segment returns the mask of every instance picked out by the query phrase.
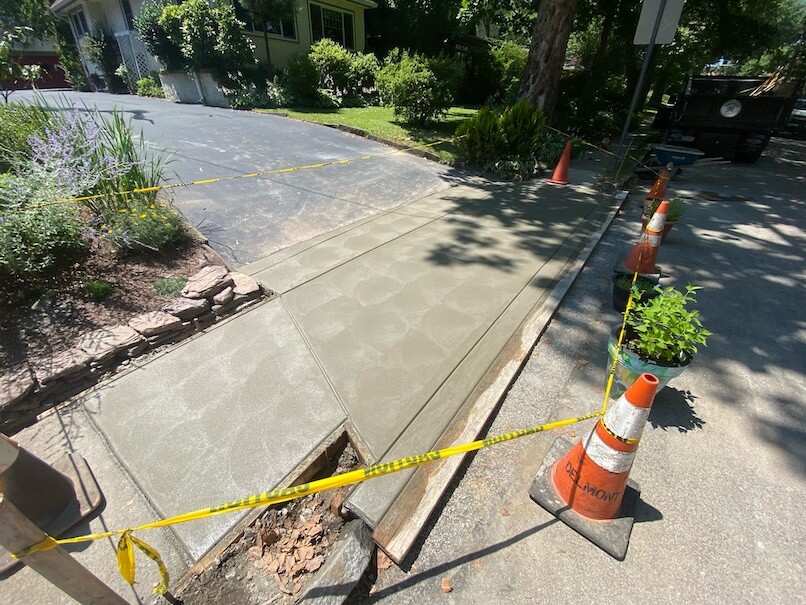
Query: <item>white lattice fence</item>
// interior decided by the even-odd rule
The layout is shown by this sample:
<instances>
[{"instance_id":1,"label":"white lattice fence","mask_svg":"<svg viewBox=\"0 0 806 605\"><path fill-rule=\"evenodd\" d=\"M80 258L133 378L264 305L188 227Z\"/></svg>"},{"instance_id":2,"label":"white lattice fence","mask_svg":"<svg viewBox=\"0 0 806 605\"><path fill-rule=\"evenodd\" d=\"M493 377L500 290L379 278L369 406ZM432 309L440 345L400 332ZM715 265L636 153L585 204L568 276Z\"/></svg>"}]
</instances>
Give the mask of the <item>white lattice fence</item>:
<instances>
[{"instance_id":1,"label":"white lattice fence","mask_svg":"<svg viewBox=\"0 0 806 605\"><path fill-rule=\"evenodd\" d=\"M121 56L128 72L133 79L137 80L147 76L150 70L149 63L149 57L142 42L135 32L131 31L115 33Z\"/></svg>"}]
</instances>

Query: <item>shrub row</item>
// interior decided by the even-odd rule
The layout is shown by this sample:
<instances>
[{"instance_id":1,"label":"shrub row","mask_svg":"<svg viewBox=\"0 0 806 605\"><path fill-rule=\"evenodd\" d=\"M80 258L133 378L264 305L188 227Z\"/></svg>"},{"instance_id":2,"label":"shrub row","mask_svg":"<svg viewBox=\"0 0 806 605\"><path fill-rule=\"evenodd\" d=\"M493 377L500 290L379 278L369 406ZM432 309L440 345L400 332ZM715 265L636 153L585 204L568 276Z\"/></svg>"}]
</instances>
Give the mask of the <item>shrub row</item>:
<instances>
[{"instance_id":1,"label":"shrub row","mask_svg":"<svg viewBox=\"0 0 806 605\"><path fill-rule=\"evenodd\" d=\"M544 117L542 111L526 99L522 99L498 115L487 107L482 108L477 115L463 123L457 130L457 135L462 137L459 144L470 160L482 165L506 157L534 158L540 150L544 125Z\"/></svg>"},{"instance_id":2,"label":"shrub row","mask_svg":"<svg viewBox=\"0 0 806 605\"><path fill-rule=\"evenodd\" d=\"M349 51L332 40L324 39L314 44L308 54L293 56L279 78L269 81L264 69L260 78L254 78L253 70L241 69L235 77L237 84L229 92L231 105L236 108L273 107L288 105L315 107L352 107L381 104L392 106L402 120L419 125L437 118L457 101L457 95L472 88L477 92L458 100L492 101L499 103L516 95L526 58L526 50L515 44L507 43L475 51L462 59L451 57L427 57L394 48L381 63L374 55Z\"/></svg>"}]
</instances>

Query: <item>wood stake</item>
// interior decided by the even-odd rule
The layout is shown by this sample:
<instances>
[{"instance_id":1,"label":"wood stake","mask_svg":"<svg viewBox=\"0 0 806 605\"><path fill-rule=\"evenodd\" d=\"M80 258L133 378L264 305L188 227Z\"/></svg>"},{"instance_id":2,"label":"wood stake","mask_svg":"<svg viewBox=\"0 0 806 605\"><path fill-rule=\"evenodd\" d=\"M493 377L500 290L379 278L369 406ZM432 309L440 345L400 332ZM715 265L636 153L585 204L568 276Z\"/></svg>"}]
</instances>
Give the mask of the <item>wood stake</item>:
<instances>
[{"instance_id":1,"label":"wood stake","mask_svg":"<svg viewBox=\"0 0 806 605\"><path fill-rule=\"evenodd\" d=\"M126 601L61 548L58 546L52 549L36 552L22 558L23 562L64 592L83 605L129 605ZM38 527L21 513L4 495L0 494L0 544L10 552L18 552L43 540L46 536Z\"/></svg>"}]
</instances>

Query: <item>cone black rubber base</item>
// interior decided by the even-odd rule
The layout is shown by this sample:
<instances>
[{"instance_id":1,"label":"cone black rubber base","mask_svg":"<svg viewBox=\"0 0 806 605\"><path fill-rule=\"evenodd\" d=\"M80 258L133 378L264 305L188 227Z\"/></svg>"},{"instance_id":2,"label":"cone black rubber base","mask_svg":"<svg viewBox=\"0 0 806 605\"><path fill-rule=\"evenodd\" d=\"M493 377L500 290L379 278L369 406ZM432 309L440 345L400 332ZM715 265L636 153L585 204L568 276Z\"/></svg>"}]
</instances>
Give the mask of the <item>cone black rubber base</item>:
<instances>
[{"instance_id":1,"label":"cone black rubber base","mask_svg":"<svg viewBox=\"0 0 806 605\"><path fill-rule=\"evenodd\" d=\"M634 513L640 490L636 483L628 479L621 508L615 519L602 521L593 520L580 515L572 510L568 506L557 494L551 478L551 471L556 461L566 454L573 444L565 437L558 437L552 445L531 486L529 493L531 499L571 528L616 559L622 562L625 558L634 521Z\"/></svg>"},{"instance_id":2,"label":"cone black rubber base","mask_svg":"<svg viewBox=\"0 0 806 605\"><path fill-rule=\"evenodd\" d=\"M75 495L66 505L60 514L41 528L48 536L57 537L92 514L102 504L103 498L100 488L89 467L85 460L78 453L70 453L53 465L53 469L65 475L73 484ZM11 557L6 549L0 546L0 575L5 573L22 562Z\"/></svg>"}]
</instances>

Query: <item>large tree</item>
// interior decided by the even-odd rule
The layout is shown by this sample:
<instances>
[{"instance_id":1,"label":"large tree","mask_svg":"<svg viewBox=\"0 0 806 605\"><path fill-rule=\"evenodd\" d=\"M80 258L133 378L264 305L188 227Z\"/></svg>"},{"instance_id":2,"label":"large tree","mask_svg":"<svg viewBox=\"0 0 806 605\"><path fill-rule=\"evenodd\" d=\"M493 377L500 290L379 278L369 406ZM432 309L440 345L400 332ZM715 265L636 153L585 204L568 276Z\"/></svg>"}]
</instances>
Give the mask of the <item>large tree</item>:
<instances>
[{"instance_id":1,"label":"large tree","mask_svg":"<svg viewBox=\"0 0 806 605\"><path fill-rule=\"evenodd\" d=\"M525 70L521 85L520 96L528 99L542 109L547 118L551 116L558 96L560 79L565 58L568 40L573 26L576 9L576 0L543 0L540 4L534 27Z\"/></svg>"}]
</instances>

